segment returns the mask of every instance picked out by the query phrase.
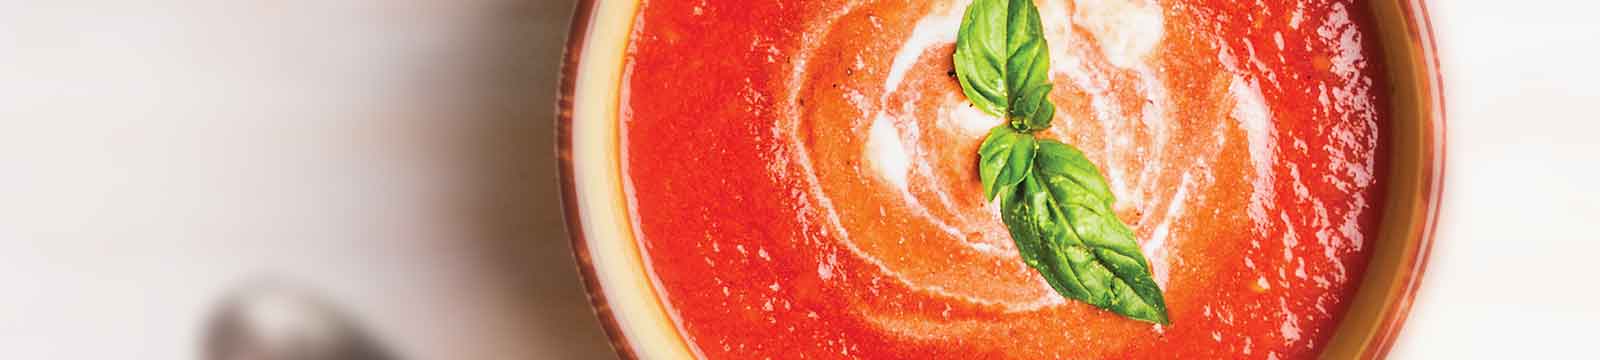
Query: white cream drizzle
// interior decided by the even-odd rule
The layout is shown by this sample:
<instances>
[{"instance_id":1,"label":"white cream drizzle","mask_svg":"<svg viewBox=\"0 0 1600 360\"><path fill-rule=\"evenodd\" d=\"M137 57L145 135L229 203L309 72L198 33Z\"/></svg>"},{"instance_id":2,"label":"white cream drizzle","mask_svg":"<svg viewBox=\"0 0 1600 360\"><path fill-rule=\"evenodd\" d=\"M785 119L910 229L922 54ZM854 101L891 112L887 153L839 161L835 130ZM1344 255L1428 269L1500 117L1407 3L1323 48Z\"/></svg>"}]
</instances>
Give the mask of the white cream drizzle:
<instances>
[{"instance_id":1,"label":"white cream drizzle","mask_svg":"<svg viewBox=\"0 0 1600 360\"><path fill-rule=\"evenodd\" d=\"M1195 157L1195 163L1173 164L1158 160L1169 148L1168 89L1147 60L1165 36L1161 7L1150 0L1044 0L1039 3L1052 59L1052 78L1088 95L1091 119L1074 119L1061 112L1056 125L1066 127L1081 121L1091 121L1084 129L1100 128L1105 147L1090 152L1103 167L1115 193L1119 194L1119 205L1138 209L1146 221L1139 224L1143 251L1150 259L1159 285L1166 287L1170 270L1168 254L1178 245L1170 235L1196 188L1206 187L1213 179L1204 170L1217 154ZM900 91L909 72L931 48L950 44L956 37L963 11L970 0L949 0L934 5L935 10L921 17L895 53L877 103L856 96L850 101L872 119L861 156L885 182L902 191L915 216L933 217L908 192L919 166L913 162L916 131L897 129L895 116L885 104L892 95ZM1271 110L1266 104L1259 81L1235 74L1227 86L1235 105L1230 114L1245 135L1254 175L1249 216L1259 227L1277 219L1267 216L1267 206L1273 203L1273 168L1277 150ZM802 148L797 154L813 184L810 191L846 249L908 287L977 304L1003 305L1008 311L1028 311L1064 303L1053 295L1030 303L999 302L912 280L856 245L840 222L831 201L819 187L808 156ZM943 126L978 137L1002 121L970 106L962 96L921 100L921 104L938 106L936 126ZM1110 94L1111 82L1092 58L1103 57L1108 64L1136 75L1137 90L1148 102L1138 114L1128 114ZM801 37L804 44L796 55L793 79L802 79L807 59L838 18L853 11L856 3L811 28ZM1160 177L1182 170L1180 187L1161 189ZM1242 73L1234 56L1223 50L1218 57L1234 74ZM969 241L965 244L983 253L1004 253L983 242ZM934 223L957 238L967 237L958 229L933 218ZM830 263L817 267L820 277L838 276ZM1319 231L1316 238L1325 245L1333 231ZM1219 151L1225 139L1219 130L1216 147L1207 151ZM1132 135L1148 136L1141 149ZM1282 241L1292 245L1298 241L1291 232ZM1338 70L1346 70L1346 59L1336 59ZM1322 228L1337 228L1328 220L1324 214ZM1335 36L1334 40L1349 44L1354 40ZM1261 66L1250 53L1248 65ZM792 89L788 103L793 106L796 93ZM1303 266L1295 275L1304 276Z\"/></svg>"},{"instance_id":2,"label":"white cream drizzle","mask_svg":"<svg viewBox=\"0 0 1600 360\"><path fill-rule=\"evenodd\" d=\"M1125 0L1100 0L1078 3L1069 14L1067 1L1046 1L1040 4L1048 42L1062 45L1049 48L1054 59L1052 73L1063 75L1091 94L1096 118L1102 122L1103 136L1107 139L1105 153L1110 164L1121 164L1121 158L1137 153L1127 127L1134 126L1122 117L1123 110L1105 94L1106 80L1088 67L1070 44L1083 41L1073 36L1074 20L1088 27L1104 57L1115 65L1135 70L1149 101L1137 119L1153 136L1152 151L1160 153L1168 141L1166 125L1166 88L1155 73L1143 60L1163 36L1160 7L1150 3L1136 3ZM961 20L961 11L969 1L957 1L919 19L911 34L897 51L885 81L883 98L887 98L898 90L906 74L929 48L949 43L955 36ZM1145 212L1157 210L1147 208L1164 204L1168 207L1155 228L1168 229L1186 204L1181 198L1194 183L1186 180L1183 188L1176 191L1179 199L1157 202L1144 199L1145 192L1134 188L1130 183L1138 181L1145 190L1157 186L1154 180L1164 168L1163 163L1152 161L1143 163L1132 179L1122 166L1108 166L1108 177L1116 192L1123 195L1122 202L1138 207ZM970 106L962 99L940 102L940 116L949 118L965 134L980 136L1002 121ZM1165 273L1166 235L1160 235L1147 242L1145 252L1152 258L1158 271ZM905 184L896 167L879 167L882 176L903 189ZM883 163L896 163L886 157L904 156L906 152L880 153L870 150L864 157ZM985 252L997 252L993 246L980 241L964 241L968 245ZM959 239L967 236L935 219L931 219ZM1167 278L1161 275L1157 281L1164 286ZM917 200L907 197L913 208ZM870 147L890 152L895 149ZM875 118L883 119L881 111Z\"/></svg>"},{"instance_id":3,"label":"white cream drizzle","mask_svg":"<svg viewBox=\"0 0 1600 360\"><path fill-rule=\"evenodd\" d=\"M948 123L961 130L962 134L975 137L984 136L995 126L1001 125L1002 121L998 118L987 114L975 107L963 105L963 99L948 99L942 102L947 105L940 107L939 116L943 119L949 119Z\"/></svg>"},{"instance_id":4,"label":"white cream drizzle","mask_svg":"<svg viewBox=\"0 0 1600 360\"><path fill-rule=\"evenodd\" d=\"M1265 103L1258 84L1253 80L1246 80L1242 77L1235 76L1229 86L1229 91L1236 100L1232 115L1246 135L1251 162L1256 174L1253 184L1252 199L1247 212L1254 223L1263 228L1271 221L1267 213L1267 206L1273 203L1275 197L1272 167L1275 161L1275 132L1271 122L1272 116Z\"/></svg>"},{"instance_id":5,"label":"white cream drizzle","mask_svg":"<svg viewBox=\"0 0 1600 360\"><path fill-rule=\"evenodd\" d=\"M1143 59L1152 51L1162 38L1163 22L1161 7L1152 1L1112 0L1077 0L1073 20L1092 34L1097 41L1102 52L1112 64L1122 68L1132 68L1143 64Z\"/></svg>"},{"instance_id":6,"label":"white cream drizzle","mask_svg":"<svg viewBox=\"0 0 1600 360\"><path fill-rule=\"evenodd\" d=\"M946 6L940 11L926 15L917 22L911 34L897 51L885 81L884 90L885 97L899 90L899 86L908 71L927 50L933 46L952 43L957 36L964 11L971 0L962 0Z\"/></svg>"},{"instance_id":7,"label":"white cream drizzle","mask_svg":"<svg viewBox=\"0 0 1600 360\"><path fill-rule=\"evenodd\" d=\"M907 179L910 171L910 158L892 121L886 116L880 113L873 121L870 126L868 137L863 150L869 160L879 176L900 191L908 191Z\"/></svg>"},{"instance_id":8,"label":"white cream drizzle","mask_svg":"<svg viewBox=\"0 0 1600 360\"><path fill-rule=\"evenodd\" d=\"M1101 153L1106 157L1108 177L1116 193L1125 194L1121 200L1148 213L1160 212L1160 222L1151 224L1161 235L1153 237L1142 247L1159 274L1158 283L1165 285L1169 242L1166 234L1184 209L1187 193L1196 183L1187 173L1181 188L1164 190L1162 201L1150 201L1139 188L1152 189L1165 167L1157 162L1145 162L1131 173L1124 169L1124 158L1138 155L1129 127L1140 127L1154 139L1149 150L1160 154L1168 140L1166 117L1166 89L1156 73L1144 60L1164 35L1160 8L1154 3L1137 3L1127 0L1080 1L1075 7L1065 1L1045 1L1040 4L1047 41L1051 43L1052 75L1061 75L1076 87L1089 93L1095 117L1107 142ZM957 0L935 5L936 9L918 20L909 35L896 51L884 82L879 104L883 104L900 90L906 76L918 61L932 47L946 45L955 39L967 0ZM859 105L865 111L873 112L868 141L861 156L873 163L878 176L902 191L908 190L911 153L903 146L913 142L906 133L893 131L894 117L886 106L876 109ZM1123 109L1107 94L1108 80L1085 62L1080 52L1096 43L1102 56L1117 67L1134 70L1149 104L1135 119L1125 118ZM980 137L1002 120L977 110L961 98L923 99L937 101L939 125L952 127L962 133ZM992 245L979 241L963 241L966 245L984 253L1002 253ZM1024 311L1061 302L1041 301L1031 304L1009 304L1012 311ZM929 219L958 239L968 236L936 219ZM1093 38L1085 39L1074 33L1074 21L1087 27ZM937 286L918 284L896 275L910 286L936 291ZM876 260L851 244L850 249L865 258ZM919 208L917 200L907 196L908 207ZM924 209L912 209L917 215L932 216ZM883 267L886 273L895 274L894 270ZM1166 206L1162 210L1149 207Z\"/></svg>"}]
</instances>

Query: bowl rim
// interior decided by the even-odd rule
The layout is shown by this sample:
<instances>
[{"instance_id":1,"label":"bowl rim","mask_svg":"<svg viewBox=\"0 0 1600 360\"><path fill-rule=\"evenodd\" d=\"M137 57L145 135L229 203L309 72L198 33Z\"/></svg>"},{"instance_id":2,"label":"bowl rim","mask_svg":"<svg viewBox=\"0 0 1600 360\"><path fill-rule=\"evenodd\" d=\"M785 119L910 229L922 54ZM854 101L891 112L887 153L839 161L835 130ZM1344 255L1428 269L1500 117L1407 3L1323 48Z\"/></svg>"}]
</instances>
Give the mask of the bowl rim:
<instances>
[{"instance_id":1,"label":"bowl rim","mask_svg":"<svg viewBox=\"0 0 1600 360\"><path fill-rule=\"evenodd\" d=\"M1442 71L1426 0L1387 0L1371 6L1395 5L1405 31L1403 45L1409 46L1420 97L1417 105L1425 108L1419 119L1423 127L1421 151L1420 192L1412 217L1421 217L1402 230L1411 240L1406 248L1407 257L1398 266L1408 269L1384 289L1376 321L1371 329L1351 340L1361 345L1354 353L1340 354L1362 359L1380 359L1386 357L1400 335L1420 288L1428 265L1441 207L1446 161L1446 112ZM626 24L627 31L614 31L606 34L613 41L619 32L624 43L631 37L640 0L578 0L570 27L560 74L555 134L564 222L592 308L608 336L615 352L623 359L654 358L648 349L635 348L636 338L626 330L606 294L606 286L590 252L594 230L585 228L586 212L579 195L581 184L575 175L574 134L580 79L585 77L585 54L599 38L597 23ZM674 318L668 330L683 348L667 351L675 357L704 358L693 347ZM650 282L652 301L665 316L672 317L654 287L659 285ZM1359 287L1365 293L1374 275L1369 271ZM621 99L620 91L608 94L613 107ZM624 20L606 15L626 9ZM1381 46L1387 54L1396 44L1386 43ZM614 166L620 175L621 159L616 157ZM614 73L618 79L624 70L618 65ZM1389 72L1392 79L1396 71L1391 63ZM1387 224L1390 215L1386 213L1382 217ZM616 82L612 87L620 87L621 79ZM617 55L626 57L626 50Z\"/></svg>"},{"instance_id":2,"label":"bowl rim","mask_svg":"<svg viewBox=\"0 0 1600 360\"><path fill-rule=\"evenodd\" d=\"M1413 108L1390 108L1397 114L1410 110L1415 113L1420 134L1416 148L1417 169L1407 169L1392 163L1384 211L1379 231L1385 234L1398 231L1412 241L1400 243L1396 251L1409 255L1393 268L1403 270L1388 280L1372 269L1380 259L1375 255L1349 308L1329 344L1336 344L1342 341L1362 345L1355 350L1330 348L1324 350L1322 357L1372 359L1385 358L1399 337L1421 287L1434 243L1442 205L1447 159L1447 125L1443 75L1433 28L1426 0L1393 0L1373 2L1370 7L1379 13L1395 12L1399 28L1380 34L1391 90L1391 100L1398 102L1414 101ZM1377 306L1375 320L1353 333L1345 329L1350 323L1350 310L1363 303ZM1415 170L1417 179L1394 179L1406 170ZM1398 193L1395 187L1415 186L1415 193ZM1400 144L1392 144L1390 160L1407 159L1394 153ZM1396 221L1392 217L1410 215Z\"/></svg>"}]
</instances>

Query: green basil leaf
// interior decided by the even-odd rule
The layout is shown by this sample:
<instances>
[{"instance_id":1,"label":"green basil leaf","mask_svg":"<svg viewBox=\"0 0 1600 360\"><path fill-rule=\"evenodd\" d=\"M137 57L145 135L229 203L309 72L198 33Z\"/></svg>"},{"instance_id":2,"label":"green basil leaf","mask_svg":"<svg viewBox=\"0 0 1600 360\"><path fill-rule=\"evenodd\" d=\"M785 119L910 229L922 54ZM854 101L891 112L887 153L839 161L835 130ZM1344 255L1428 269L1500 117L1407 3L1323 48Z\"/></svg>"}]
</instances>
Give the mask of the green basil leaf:
<instances>
[{"instance_id":1,"label":"green basil leaf","mask_svg":"<svg viewBox=\"0 0 1600 360\"><path fill-rule=\"evenodd\" d=\"M955 69L964 93L980 110L995 116L1004 116L1008 113L1006 108L1009 103L1005 72L1008 59L1007 33L1010 15L1008 0L975 0L965 11L958 33L954 57Z\"/></svg>"},{"instance_id":2,"label":"green basil leaf","mask_svg":"<svg viewBox=\"0 0 1600 360\"><path fill-rule=\"evenodd\" d=\"M980 177L985 189L985 200L992 200L1003 188L1012 186L1022 181L1032 169L1035 155L1036 141L1032 135L1016 131L1006 126L995 126L979 148L980 158L979 169Z\"/></svg>"},{"instance_id":3,"label":"green basil leaf","mask_svg":"<svg viewBox=\"0 0 1600 360\"><path fill-rule=\"evenodd\" d=\"M966 10L958 35L954 60L958 79L965 94L979 109L992 115L1004 117L1011 126L1020 131L1029 132L1048 128L1055 109L1047 98L1052 86L1049 80L1049 56L1038 11L1032 0L975 0Z\"/></svg>"},{"instance_id":4,"label":"green basil leaf","mask_svg":"<svg viewBox=\"0 0 1600 360\"><path fill-rule=\"evenodd\" d=\"M1055 290L1065 297L1079 300L1130 318L1161 324L1170 324L1163 296L1131 231L1112 211L1113 200L1103 177L1091 162L1077 148L1052 140L1040 140L1037 145L1033 172L1001 198L1002 216L1025 262L1038 271Z\"/></svg>"}]
</instances>

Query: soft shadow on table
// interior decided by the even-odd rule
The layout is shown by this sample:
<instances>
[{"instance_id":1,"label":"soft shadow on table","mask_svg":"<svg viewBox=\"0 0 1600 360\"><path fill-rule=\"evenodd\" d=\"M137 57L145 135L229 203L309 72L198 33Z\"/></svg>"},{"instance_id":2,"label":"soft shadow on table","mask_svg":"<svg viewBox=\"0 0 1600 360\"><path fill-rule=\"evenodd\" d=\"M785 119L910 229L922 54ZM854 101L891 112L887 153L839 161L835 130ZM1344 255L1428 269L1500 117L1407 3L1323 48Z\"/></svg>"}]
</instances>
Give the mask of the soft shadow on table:
<instances>
[{"instance_id":1,"label":"soft shadow on table","mask_svg":"<svg viewBox=\"0 0 1600 360\"><path fill-rule=\"evenodd\" d=\"M476 187L475 216L485 257L486 266L507 279L531 328L532 336L543 337L538 352L551 359L605 359L616 358L588 302L564 225L554 141L555 111L560 66L574 3L570 0L530 0L506 5L494 21L485 24L482 35L489 44L471 47L483 53L463 55L481 62L467 73L477 78L465 82L487 87L480 104L484 117L472 132L473 158L481 162Z\"/></svg>"}]
</instances>

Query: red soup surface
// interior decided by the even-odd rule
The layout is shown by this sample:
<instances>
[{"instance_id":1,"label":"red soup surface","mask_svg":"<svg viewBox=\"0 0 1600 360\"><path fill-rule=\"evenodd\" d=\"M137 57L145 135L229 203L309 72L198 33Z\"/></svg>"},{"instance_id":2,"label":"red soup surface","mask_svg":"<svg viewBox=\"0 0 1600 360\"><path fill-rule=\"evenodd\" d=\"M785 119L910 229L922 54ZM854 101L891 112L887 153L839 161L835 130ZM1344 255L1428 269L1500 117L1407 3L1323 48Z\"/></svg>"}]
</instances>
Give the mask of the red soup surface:
<instances>
[{"instance_id":1,"label":"red soup surface","mask_svg":"<svg viewBox=\"0 0 1600 360\"><path fill-rule=\"evenodd\" d=\"M993 205L983 200L976 168L978 146L989 128L1001 122L971 107L953 74L953 44L967 0L645 0L635 22L624 78L622 133L625 182L647 266L678 327L699 354L711 359L810 358L1236 358L1281 359L1314 357L1329 340L1362 276L1377 226L1387 138L1386 83L1366 2L1345 0L1040 0L1059 112L1046 135L1076 145L1101 167L1118 197L1117 213L1134 231L1170 306L1170 326L1136 322L1058 295L1021 260Z\"/></svg>"}]
</instances>

